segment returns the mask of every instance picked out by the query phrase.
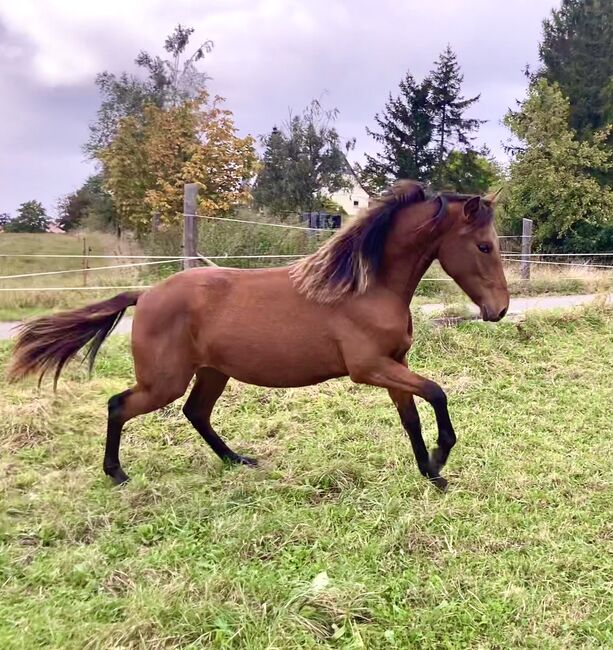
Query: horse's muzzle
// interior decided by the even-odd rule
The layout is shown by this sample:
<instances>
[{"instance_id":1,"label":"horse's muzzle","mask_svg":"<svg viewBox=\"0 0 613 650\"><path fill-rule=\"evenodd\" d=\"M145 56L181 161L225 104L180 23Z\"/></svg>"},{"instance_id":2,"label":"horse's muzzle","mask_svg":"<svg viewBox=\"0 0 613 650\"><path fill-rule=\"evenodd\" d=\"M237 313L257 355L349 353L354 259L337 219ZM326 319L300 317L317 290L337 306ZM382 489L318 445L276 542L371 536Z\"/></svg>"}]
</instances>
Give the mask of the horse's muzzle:
<instances>
[{"instance_id":1,"label":"horse's muzzle","mask_svg":"<svg viewBox=\"0 0 613 650\"><path fill-rule=\"evenodd\" d=\"M481 305L481 314L483 321L496 322L500 321L507 313L508 307L506 307L501 310L497 312L488 310L487 305Z\"/></svg>"}]
</instances>

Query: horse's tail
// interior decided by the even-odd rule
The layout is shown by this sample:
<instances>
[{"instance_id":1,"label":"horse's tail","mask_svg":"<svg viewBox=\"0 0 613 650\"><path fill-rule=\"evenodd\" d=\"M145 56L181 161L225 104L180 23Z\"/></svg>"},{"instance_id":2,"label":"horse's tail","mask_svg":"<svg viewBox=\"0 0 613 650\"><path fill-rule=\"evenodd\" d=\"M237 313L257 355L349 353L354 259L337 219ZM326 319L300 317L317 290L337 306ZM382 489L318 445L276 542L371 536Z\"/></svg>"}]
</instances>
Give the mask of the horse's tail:
<instances>
[{"instance_id":1,"label":"horse's tail","mask_svg":"<svg viewBox=\"0 0 613 650\"><path fill-rule=\"evenodd\" d=\"M128 292L117 295L113 298L78 309L41 317L23 324L20 328L14 348L12 362L8 372L9 381L17 381L31 374L40 373L39 384L46 372L54 369L54 389L65 364L73 358L81 348L90 343L85 356L88 361L91 373L95 358L102 344L116 326L129 306L137 305L141 292Z\"/></svg>"}]
</instances>

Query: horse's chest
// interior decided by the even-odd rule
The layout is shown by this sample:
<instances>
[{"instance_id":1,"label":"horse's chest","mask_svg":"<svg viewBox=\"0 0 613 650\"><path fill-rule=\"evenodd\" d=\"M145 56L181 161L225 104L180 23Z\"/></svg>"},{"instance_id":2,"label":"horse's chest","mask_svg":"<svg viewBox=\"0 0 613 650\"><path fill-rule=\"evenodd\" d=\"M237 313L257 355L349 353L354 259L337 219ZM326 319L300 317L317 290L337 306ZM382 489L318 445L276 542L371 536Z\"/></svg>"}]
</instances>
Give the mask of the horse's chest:
<instances>
[{"instance_id":1,"label":"horse's chest","mask_svg":"<svg viewBox=\"0 0 613 650\"><path fill-rule=\"evenodd\" d=\"M393 318L387 321L381 319L376 325L373 333L379 343L386 349L394 354L402 351L407 352L413 342L412 333L412 324L410 318L404 319Z\"/></svg>"}]
</instances>

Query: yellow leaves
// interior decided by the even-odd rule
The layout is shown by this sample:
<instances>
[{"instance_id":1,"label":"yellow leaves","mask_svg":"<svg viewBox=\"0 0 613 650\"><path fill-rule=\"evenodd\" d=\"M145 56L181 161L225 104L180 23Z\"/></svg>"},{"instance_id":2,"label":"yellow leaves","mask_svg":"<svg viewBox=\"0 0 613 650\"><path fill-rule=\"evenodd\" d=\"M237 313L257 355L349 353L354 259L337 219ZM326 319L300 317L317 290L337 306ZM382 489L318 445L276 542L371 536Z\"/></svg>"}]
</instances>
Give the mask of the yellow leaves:
<instances>
[{"instance_id":1,"label":"yellow leaves","mask_svg":"<svg viewBox=\"0 0 613 650\"><path fill-rule=\"evenodd\" d=\"M196 99L166 110L153 106L146 107L143 124L132 118L122 119L115 139L101 156L104 163L108 189L112 194L125 224L140 231L149 224L153 213L159 214L162 221L170 224L182 221L183 187L184 183L199 183L199 210L204 214L217 214L226 212L236 205L247 202L250 198L249 180L255 175L257 159L254 147L255 140L250 136L242 138L237 135L232 112L223 107L223 100L217 96L211 102L204 92Z\"/></svg>"}]
</instances>

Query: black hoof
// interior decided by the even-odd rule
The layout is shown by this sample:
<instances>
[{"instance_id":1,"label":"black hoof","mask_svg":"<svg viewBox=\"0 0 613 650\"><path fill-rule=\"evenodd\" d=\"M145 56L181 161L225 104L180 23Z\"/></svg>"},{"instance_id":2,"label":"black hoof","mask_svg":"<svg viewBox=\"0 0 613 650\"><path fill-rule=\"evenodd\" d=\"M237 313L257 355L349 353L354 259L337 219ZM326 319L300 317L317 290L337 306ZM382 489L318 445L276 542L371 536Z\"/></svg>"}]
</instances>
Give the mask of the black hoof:
<instances>
[{"instance_id":1,"label":"black hoof","mask_svg":"<svg viewBox=\"0 0 613 650\"><path fill-rule=\"evenodd\" d=\"M448 481L443 477L439 475L439 476L432 477L428 480L439 490L444 493L448 490Z\"/></svg>"},{"instance_id":2,"label":"black hoof","mask_svg":"<svg viewBox=\"0 0 613 650\"><path fill-rule=\"evenodd\" d=\"M258 464L257 460L252 458L236 454L230 457L224 458L224 461L229 463L233 465L242 465L256 467Z\"/></svg>"},{"instance_id":3,"label":"black hoof","mask_svg":"<svg viewBox=\"0 0 613 650\"><path fill-rule=\"evenodd\" d=\"M110 470L105 469L105 473L109 476L113 483L117 486L127 483L130 479L128 475L120 468Z\"/></svg>"}]
</instances>

